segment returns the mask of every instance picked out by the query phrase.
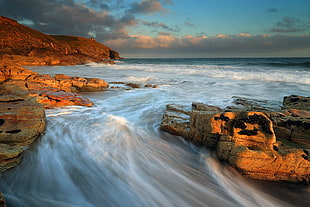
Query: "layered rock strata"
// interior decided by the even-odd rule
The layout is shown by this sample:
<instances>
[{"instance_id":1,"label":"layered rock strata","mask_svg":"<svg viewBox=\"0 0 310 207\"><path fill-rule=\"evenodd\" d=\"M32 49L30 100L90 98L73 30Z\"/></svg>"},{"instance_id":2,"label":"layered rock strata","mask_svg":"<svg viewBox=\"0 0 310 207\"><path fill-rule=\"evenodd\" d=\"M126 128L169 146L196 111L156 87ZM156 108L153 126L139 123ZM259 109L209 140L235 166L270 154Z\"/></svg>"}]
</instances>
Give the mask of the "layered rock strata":
<instances>
[{"instance_id":1,"label":"layered rock strata","mask_svg":"<svg viewBox=\"0 0 310 207\"><path fill-rule=\"evenodd\" d=\"M110 85L102 79L92 78L72 77L60 74L53 77L49 75L41 75L37 73L31 71L17 66L10 66L2 65L0 68L0 93L5 94L12 94L21 96L26 97L33 97L37 102L42 104L45 108L49 108L62 106L75 105L88 106L92 106L93 104L90 100L77 94L76 92L89 91L101 91L105 89Z\"/></svg>"},{"instance_id":2,"label":"layered rock strata","mask_svg":"<svg viewBox=\"0 0 310 207\"><path fill-rule=\"evenodd\" d=\"M186 110L185 106L168 105L161 124L161 129L176 135L182 136L186 139L198 145L214 148L217 152L218 157L235 168L242 174L251 178L262 180L278 181L301 182L309 183L310 179L310 159L309 155L310 149L309 141L310 137L310 130L308 127L309 120L302 117L295 117L290 111L277 112L263 111L265 112L232 110L233 106L225 110L220 108L199 103L192 103L192 110Z\"/></svg>"},{"instance_id":3,"label":"layered rock strata","mask_svg":"<svg viewBox=\"0 0 310 207\"><path fill-rule=\"evenodd\" d=\"M41 104L37 103L30 99L25 99L21 97L0 95L0 172L3 172L11 168L16 166L21 160L23 151L39 137L45 131L46 123L45 112L43 107Z\"/></svg>"}]
</instances>

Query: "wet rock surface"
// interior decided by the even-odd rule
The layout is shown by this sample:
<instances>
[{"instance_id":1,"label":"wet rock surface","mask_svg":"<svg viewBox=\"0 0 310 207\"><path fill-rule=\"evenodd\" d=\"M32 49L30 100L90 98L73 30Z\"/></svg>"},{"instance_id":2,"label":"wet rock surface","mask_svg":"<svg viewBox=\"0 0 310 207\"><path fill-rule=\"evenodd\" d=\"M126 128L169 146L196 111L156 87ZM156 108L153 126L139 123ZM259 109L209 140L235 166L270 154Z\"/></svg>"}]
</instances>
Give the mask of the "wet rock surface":
<instances>
[{"instance_id":1,"label":"wet rock surface","mask_svg":"<svg viewBox=\"0 0 310 207\"><path fill-rule=\"evenodd\" d=\"M2 193L0 191L0 207L6 207L6 205L4 197Z\"/></svg>"},{"instance_id":2,"label":"wet rock surface","mask_svg":"<svg viewBox=\"0 0 310 207\"><path fill-rule=\"evenodd\" d=\"M235 168L242 174L248 177L261 180L299 182L309 183L310 179L310 160L309 155L310 143L309 141L310 137L309 118L302 116L296 116L296 111L291 112L287 110L277 111L263 110L264 106L259 106L261 102L254 104L259 104L254 108L259 108L262 110L256 111L244 110L246 100L241 102L243 110L240 111L240 106L228 107L224 109L200 103L192 103L192 109L184 110L187 106L167 105L167 106L161 125L161 129L170 133L184 137L187 140L199 145L215 149L219 158L228 163ZM301 100L305 100L303 97L297 97ZM306 109L303 105L302 109Z\"/></svg>"}]
</instances>

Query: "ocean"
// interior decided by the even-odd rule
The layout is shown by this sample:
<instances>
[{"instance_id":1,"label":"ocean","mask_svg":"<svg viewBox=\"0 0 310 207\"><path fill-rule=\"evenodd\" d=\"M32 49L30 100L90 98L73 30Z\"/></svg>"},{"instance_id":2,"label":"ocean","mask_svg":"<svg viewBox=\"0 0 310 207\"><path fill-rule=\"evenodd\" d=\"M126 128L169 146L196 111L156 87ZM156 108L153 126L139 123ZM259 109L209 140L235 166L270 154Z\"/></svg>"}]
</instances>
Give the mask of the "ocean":
<instances>
[{"instance_id":1,"label":"ocean","mask_svg":"<svg viewBox=\"0 0 310 207\"><path fill-rule=\"evenodd\" d=\"M156 59L126 59L117 61L112 65L94 63L72 66L41 66L27 68L42 74L65 74L70 76L91 77L101 78L109 82L129 82L142 84L155 84L157 88L139 88L135 89L111 88L101 92L80 93L95 102L93 107L70 106L46 110L48 123L46 133L26 151L22 164L0 176L0 189L5 195L8 206L80 207L117 206L132 207L211 206L310 206L310 186L257 181L243 177L228 165L219 161L212 150L199 147L160 130L160 124L166 105L171 103L187 105L190 109L192 102L200 102L224 108L233 104L236 97L260 100L269 107L278 110L282 104L283 97L290 95L310 96L310 58L218 58L184 59L160 58Z\"/></svg>"}]
</instances>

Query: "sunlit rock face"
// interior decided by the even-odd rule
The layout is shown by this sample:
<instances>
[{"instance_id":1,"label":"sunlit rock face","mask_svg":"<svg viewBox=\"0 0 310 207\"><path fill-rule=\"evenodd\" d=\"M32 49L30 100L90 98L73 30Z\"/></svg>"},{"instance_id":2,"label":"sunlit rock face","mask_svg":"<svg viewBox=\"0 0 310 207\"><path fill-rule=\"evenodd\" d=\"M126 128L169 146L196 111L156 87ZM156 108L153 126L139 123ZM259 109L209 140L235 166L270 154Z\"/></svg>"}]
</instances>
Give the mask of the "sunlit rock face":
<instances>
[{"instance_id":1,"label":"sunlit rock face","mask_svg":"<svg viewBox=\"0 0 310 207\"><path fill-rule=\"evenodd\" d=\"M80 64L90 62L100 62L113 63L107 60L116 59L120 59L119 53L104 45L92 39L80 37L60 35L47 35L20 24L15 20L0 16L0 54L5 62L21 65L59 65Z\"/></svg>"},{"instance_id":2,"label":"sunlit rock face","mask_svg":"<svg viewBox=\"0 0 310 207\"><path fill-rule=\"evenodd\" d=\"M45 131L46 123L45 112L43 107L41 104L37 103L30 99L25 99L21 97L15 96L11 96L1 95L0 98L0 173L15 166L19 163L22 157L23 151L41 135Z\"/></svg>"},{"instance_id":3,"label":"sunlit rock face","mask_svg":"<svg viewBox=\"0 0 310 207\"><path fill-rule=\"evenodd\" d=\"M0 68L0 80L2 83L0 87L1 94L11 94L34 97L38 103L41 103L45 108L49 108L62 106L75 105L88 106L92 106L93 104L90 100L75 93L77 92L86 91L101 91L109 87L108 83L102 79L92 78L72 77L64 75L56 75L54 78L49 75L42 75L20 67L16 66L10 66L2 65Z\"/></svg>"},{"instance_id":4,"label":"sunlit rock face","mask_svg":"<svg viewBox=\"0 0 310 207\"><path fill-rule=\"evenodd\" d=\"M286 135L290 130L292 125L287 125L288 121L294 118L289 112L266 112L231 110L232 107L228 110L198 103L193 103L192 110L185 110L185 106L168 105L161 124L161 129L176 135L182 136L193 143L215 149L219 158L237 169L242 174L255 179L277 181L302 182L309 182L310 178L310 171L309 146L305 140L310 134L307 128L308 124L301 124L302 129L299 133L295 133L294 138L299 136L299 142L295 143L287 139ZM297 144L302 142L304 145Z\"/></svg>"}]
</instances>

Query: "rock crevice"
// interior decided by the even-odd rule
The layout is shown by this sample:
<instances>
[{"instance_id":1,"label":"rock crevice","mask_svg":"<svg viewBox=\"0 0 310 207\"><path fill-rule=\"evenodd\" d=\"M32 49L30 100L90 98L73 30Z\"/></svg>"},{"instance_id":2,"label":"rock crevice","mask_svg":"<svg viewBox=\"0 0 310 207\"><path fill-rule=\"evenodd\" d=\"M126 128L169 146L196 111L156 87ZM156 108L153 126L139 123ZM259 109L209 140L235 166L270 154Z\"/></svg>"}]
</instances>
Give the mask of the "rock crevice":
<instances>
[{"instance_id":1,"label":"rock crevice","mask_svg":"<svg viewBox=\"0 0 310 207\"><path fill-rule=\"evenodd\" d=\"M192 110L184 111L184 107L175 106L168 105L161 124L161 129L170 133L181 136L194 143L203 146L215 149L219 158L228 163L235 168L242 174L251 178L262 180L278 181L299 182L309 183L310 179L310 165L309 152L310 146L309 139L310 131L308 126L310 120L292 113L288 110L273 112L266 110L254 111L242 110L238 107L229 107L222 109L199 103L192 103ZM284 98L294 102L302 100L303 104L308 102L303 101L306 97L298 97L298 99L293 97L289 98ZM302 107L298 110L309 110L308 106ZM283 108L290 109L289 105L284 104ZM289 104L295 106L299 104Z\"/></svg>"}]
</instances>

